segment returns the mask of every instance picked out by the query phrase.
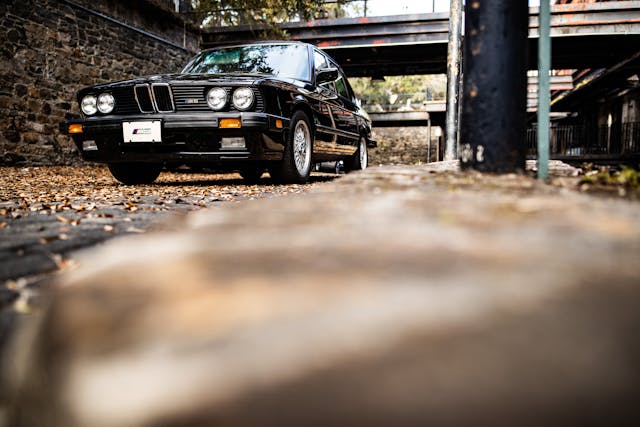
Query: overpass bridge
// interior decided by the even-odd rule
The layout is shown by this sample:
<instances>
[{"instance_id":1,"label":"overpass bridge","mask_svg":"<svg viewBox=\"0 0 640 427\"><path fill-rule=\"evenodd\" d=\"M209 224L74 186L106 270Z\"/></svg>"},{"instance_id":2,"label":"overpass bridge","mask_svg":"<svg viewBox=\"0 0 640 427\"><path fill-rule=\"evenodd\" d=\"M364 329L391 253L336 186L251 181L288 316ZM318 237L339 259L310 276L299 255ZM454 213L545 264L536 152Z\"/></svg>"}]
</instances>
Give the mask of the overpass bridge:
<instances>
[{"instance_id":1,"label":"overpass bridge","mask_svg":"<svg viewBox=\"0 0 640 427\"><path fill-rule=\"evenodd\" d=\"M313 43L325 50L341 64L348 76L357 77L444 73L446 69L448 32L448 13L427 13L422 14L364 18L334 19L287 23L281 26L289 33L291 39ZM611 66L636 53L640 44L640 1L617 1L598 3L551 5L552 69L562 69L601 68ZM239 43L256 40L264 27L241 26L237 27L221 27L203 33L203 48ZM530 8L529 30L530 50L530 69L537 67L538 8Z\"/></svg>"},{"instance_id":2,"label":"overpass bridge","mask_svg":"<svg viewBox=\"0 0 640 427\"><path fill-rule=\"evenodd\" d=\"M429 123L436 126L444 127L445 122L446 104L445 99L435 99L424 102L409 102L408 107L403 100L415 99L415 94L407 93L397 94L401 102L391 105L379 105L364 97L360 99L376 127L411 126L425 126ZM574 88L572 74L565 72L555 74L550 77L550 91L569 91ZM528 89L527 110L531 113L536 111L537 105L538 78L536 73L528 76Z\"/></svg>"}]
</instances>

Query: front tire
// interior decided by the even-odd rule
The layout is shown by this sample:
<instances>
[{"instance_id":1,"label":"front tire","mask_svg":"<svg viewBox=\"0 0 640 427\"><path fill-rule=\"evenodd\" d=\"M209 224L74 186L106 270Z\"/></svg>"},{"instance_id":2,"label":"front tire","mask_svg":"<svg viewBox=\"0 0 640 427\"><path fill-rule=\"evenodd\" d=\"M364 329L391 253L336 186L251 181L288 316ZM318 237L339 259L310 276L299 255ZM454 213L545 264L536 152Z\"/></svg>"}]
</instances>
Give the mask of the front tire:
<instances>
[{"instance_id":1,"label":"front tire","mask_svg":"<svg viewBox=\"0 0 640 427\"><path fill-rule=\"evenodd\" d=\"M292 117L290 130L282 161L280 165L270 172L273 180L289 183L306 183L310 175L312 164L313 134L308 116L302 111L296 111Z\"/></svg>"},{"instance_id":2,"label":"front tire","mask_svg":"<svg viewBox=\"0 0 640 427\"><path fill-rule=\"evenodd\" d=\"M156 180L160 174L162 167L160 164L148 163L114 163L108 165L109 170L116 180L126 185L150 184Z\"/></svg>"}]
</instances>

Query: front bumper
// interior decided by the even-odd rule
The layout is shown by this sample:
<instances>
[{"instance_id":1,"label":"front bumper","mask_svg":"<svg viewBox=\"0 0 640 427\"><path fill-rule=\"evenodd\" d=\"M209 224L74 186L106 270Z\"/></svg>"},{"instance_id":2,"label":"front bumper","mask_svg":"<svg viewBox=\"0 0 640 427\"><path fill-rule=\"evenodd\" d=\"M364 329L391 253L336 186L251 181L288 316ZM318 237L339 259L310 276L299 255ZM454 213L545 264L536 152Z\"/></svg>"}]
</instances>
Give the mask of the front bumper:
<instances>
[{"instance_id":1,"label":"front bumper","mask_svg":"<svg viewBox=\"0 0 640 427\"><path fill-rule=\"evenodd\" d=\"M284 152L285 135L289 125L289 119L265 113L235 113L173 114L141 114L137 115L92 117L67 121L61 124L61 131L70 135L85 160L110 163L117 162L192 163L214 163L281 160ZM122 122L138 122L159 121L161 125L161 142L124 142ZM240 128L221 128L222 119L239 119ZM244 140L244 146L225 147L224 140ZM81 132L75 133L68 132L73 125L80 126Z\"/></svg>"}]
</instances>

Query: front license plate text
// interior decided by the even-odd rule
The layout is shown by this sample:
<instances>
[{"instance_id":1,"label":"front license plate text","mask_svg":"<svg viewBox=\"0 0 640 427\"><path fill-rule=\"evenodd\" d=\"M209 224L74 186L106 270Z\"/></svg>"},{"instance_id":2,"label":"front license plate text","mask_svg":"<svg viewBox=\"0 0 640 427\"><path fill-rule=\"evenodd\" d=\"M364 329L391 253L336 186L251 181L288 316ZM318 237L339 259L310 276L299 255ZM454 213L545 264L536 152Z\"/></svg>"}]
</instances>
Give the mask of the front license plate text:
<instances>
[{"instance_id":1,"label":"front license plate text","mask_svg":"<svg viewBox=\"0 0 640 427\"><path fill-rule=\"evenodd\" d=\"M132 142L161 142L161 121L157 120L152 121L144 121L122 122L123 136L123 140L125 143Z\"/></svg>"}]
</instances>

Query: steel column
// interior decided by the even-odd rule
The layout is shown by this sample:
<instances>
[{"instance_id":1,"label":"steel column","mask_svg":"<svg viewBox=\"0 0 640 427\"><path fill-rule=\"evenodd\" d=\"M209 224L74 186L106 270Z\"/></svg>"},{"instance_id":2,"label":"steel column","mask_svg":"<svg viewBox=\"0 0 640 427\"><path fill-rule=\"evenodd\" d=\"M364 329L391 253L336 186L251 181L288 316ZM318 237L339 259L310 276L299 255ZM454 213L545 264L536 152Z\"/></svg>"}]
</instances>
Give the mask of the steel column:
<instances>
[{"instance_id":1,"label":"steel column","mask_svg":"<svg viewBox=\"0 0 640 427\"><path fill-rule=\"evenodd\" d=\"M427 163L430 163L431 155L430 156L431 148L431 120L429 117L427 125Z\"/></svg>"},{"instance_id":2,"label":"steel column","mask_svg":"<svg viewBox=\"0 0 640 427\"><path fill-rule=\"evenodd\" d=\"M550 9L549 0L541 0L539 12L539 29L538 52L538 95L537 118L538 127L537 136L537 175L539 179L544 179L548 178L549 151L550 127L550 78L549 74L550 70L551 49L550 34Z\"/></svg>"},{"instance_id":3,"label":"steel column","mask_svg":"<svg viewBox=\"0 0 640 427\"><path fill-rule=\"evenodd\" d=\"M445 150L444 160L453 160L457 158L458 136L459 101L460 97L459 86L461 67L462 14L462 0L450 0L450 7L447 67L447 94Z\"/></svg>"},{"instance_id":4,"label":"steel column","mask_svg":"<svg viewBox=\"0 0 640 427\"><path fill-rule=\"evenodd\" d=\"M528 25L528 9L526 1L480 0L467 0L465 7L465 33L464 56L465 70L463 80L463 99L460 134L460 148L461 166L486 172L505 173L524 171L526 156L526 125L528 45L527 39Z\"/></svg>"}]
</instances>

